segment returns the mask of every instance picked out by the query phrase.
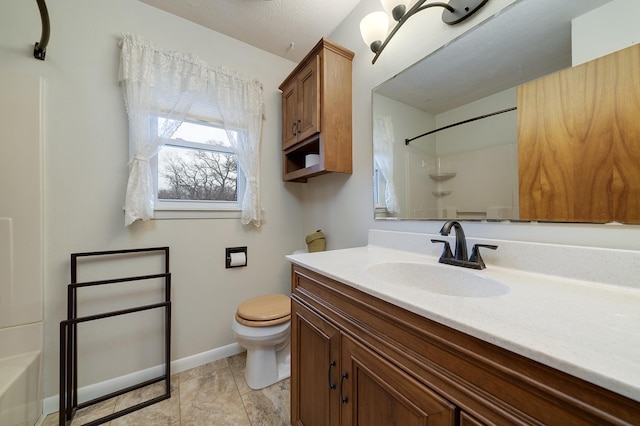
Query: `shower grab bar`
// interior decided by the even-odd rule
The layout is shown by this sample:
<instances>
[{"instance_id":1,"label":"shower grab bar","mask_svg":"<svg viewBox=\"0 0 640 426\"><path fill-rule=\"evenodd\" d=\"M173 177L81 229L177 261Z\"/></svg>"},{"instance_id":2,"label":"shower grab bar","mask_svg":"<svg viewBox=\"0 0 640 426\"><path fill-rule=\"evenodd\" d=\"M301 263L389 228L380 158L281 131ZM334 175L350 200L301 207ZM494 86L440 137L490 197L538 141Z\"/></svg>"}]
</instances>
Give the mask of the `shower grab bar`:
<instances>
[{"instance_id":1,"label":"shower grab bar","mask_svg":"<svg viewBox=\"0 0 640 426\"><path fill-rule=\"evenodd\" d=\"M45 60L46 53L46 49L49 41L50 35L50 23L49 16L45 0L36 0L40 13L42 24L42 30L41 37L40 41L35 43L34 50L33 54L36 59Z\"/></svg>"}]
</instances>

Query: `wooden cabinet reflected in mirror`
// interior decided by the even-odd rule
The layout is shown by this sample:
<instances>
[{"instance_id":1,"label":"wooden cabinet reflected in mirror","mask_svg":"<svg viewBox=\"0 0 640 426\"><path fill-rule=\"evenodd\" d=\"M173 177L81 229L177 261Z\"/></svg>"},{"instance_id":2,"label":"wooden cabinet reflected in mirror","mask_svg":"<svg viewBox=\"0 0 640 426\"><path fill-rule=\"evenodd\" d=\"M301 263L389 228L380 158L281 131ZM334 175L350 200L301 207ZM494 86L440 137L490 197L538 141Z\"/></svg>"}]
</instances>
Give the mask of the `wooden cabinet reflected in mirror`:
<instances>
[{"instance_id":1,"label":"wooden cabinet reflected in mirror","mask_svg":"<svg viewBox=\"0 0 640 426\"><path fill-rule=\"evenodd\" d=\"M600 222L640 223L640 44L520 86L517 90L520 212L520 219L527 220L575 222Z\"/></svg>"}]
</instances>

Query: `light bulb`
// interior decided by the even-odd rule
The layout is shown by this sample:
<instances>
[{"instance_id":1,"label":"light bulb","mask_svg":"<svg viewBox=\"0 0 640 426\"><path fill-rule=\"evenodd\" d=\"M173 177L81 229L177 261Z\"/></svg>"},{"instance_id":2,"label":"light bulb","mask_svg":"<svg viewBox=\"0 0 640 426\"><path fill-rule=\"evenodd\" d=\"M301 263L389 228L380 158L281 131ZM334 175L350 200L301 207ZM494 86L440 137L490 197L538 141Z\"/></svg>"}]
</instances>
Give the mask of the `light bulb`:
<instances>
[{"instance_id":1,"label":"light bulb","mask_svg":"<svg viewBox=\"0 0 640 426\"><path fill-rule=\"evenodd\" d=\"M363 18L360 24L360 29L362 37L366 44L370 47L372 51L377 52L382 42L387 36L389 25L389 17L385 12L380 11L369 14Z\"/></svg>"}]
</instances>

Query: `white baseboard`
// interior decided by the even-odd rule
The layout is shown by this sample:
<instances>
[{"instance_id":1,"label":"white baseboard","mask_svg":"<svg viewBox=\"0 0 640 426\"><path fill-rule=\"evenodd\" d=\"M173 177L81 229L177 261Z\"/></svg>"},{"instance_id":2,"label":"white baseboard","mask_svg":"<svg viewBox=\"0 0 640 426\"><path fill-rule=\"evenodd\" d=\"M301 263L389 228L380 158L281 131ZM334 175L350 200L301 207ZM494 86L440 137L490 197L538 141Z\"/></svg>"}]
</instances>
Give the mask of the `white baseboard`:
<instances>
[{"instance_id":1,"label":"white baseboard","mask_svg":"<svg viewBox=\"0 0 640 426\"><path fill-rule=\"evenodd\" d=\"M78 401L81 403L143 382L154 378L160 376L163 372L164 365L160 365L87 386L78 389ZM233 343L228 345L211 350L176 360L171 362L171 374L182 372L214 361L238 354L245 350L237 343ZM43 404L43 415L41 421L46 415L59 411L59 396L55 395L44 399Z\"/></svg>"}]
</instances>

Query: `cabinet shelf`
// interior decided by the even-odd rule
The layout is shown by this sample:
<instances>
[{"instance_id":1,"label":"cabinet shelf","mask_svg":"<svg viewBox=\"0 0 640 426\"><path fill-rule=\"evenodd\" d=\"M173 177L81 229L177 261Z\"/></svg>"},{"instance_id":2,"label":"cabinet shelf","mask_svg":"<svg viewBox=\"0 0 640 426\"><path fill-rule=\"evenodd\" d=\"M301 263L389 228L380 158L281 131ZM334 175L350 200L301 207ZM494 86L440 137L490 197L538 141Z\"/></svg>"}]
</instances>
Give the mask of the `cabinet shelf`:
<instances>
[{"instance_id":1,"label":"cabinet shelf","mask_svg":"<svg viewBox=\"0 0 640 426\"><path fill-rule=\"evenodd\" d=\"M429 177L433 180L438 181L442 181L450 179L456 176L456 172L452 172L448 173L435 173L429 174Z\"/></svg>"},{"instance_id":2,"label":"cabinet shelf","mask_svg":"<svg viewBox=\"0 0 640 426\"><path fill-rule=\"evenodd\" d=\"M319 175L325 173L320 164L317 164L312 166L296 170L285 174L284 179L286 181L302 182L306 182L308 178Z\"/></svg>"},{"instance_id":3,"label":"cabinet shelf","mask_svg":"<svg viewBox=\"0 0 640 426\"><path fill-rule=\"evenodd\" d=\"M321 153L323 144L318 134L317 136L295 145L283 151L283 181L306 182L307 178L324 173L324 159ZM305 159L308 154L320 154L320 163L305 168Z\"/></svg>"}]
</instances>

